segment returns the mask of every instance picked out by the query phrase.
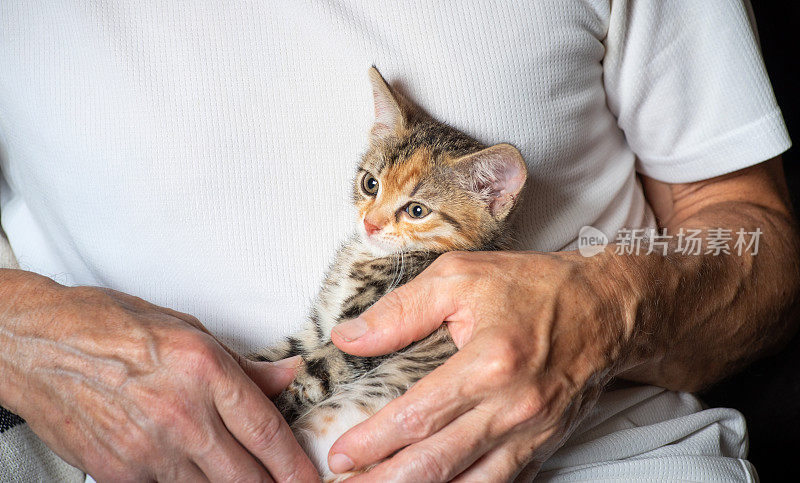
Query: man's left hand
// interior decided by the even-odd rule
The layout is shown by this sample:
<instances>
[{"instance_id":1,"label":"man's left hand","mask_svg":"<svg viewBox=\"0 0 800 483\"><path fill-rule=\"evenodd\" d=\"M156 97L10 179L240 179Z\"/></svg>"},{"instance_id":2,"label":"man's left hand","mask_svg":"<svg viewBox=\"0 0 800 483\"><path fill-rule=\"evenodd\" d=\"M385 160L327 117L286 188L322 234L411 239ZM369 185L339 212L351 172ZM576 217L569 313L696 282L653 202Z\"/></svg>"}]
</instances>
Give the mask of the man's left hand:
<instances>
[{"instance_id":1,"label":"man's left hand","mask_svg":"<svg viewBox=\"0 0 800 483\"><path fill-rule=\"evenodd\" d=\"M348 431L333 445L328 458L332 470L339 473L363 468L393 455L353 481L443 481L447 480L506 481L519 476L532 477L547 458L558 448L593 405L605 384L617 370L636 315L635 288L618 265L619 261L610 250L586 259L575 252L453 252L444 254L414 280L388 294L358 318L338 325L331 334L335 344L344 351L361 357L391 353L427 336L445 322L459 351L445 363L369 419Z\"/></svg>"}]
</instances>

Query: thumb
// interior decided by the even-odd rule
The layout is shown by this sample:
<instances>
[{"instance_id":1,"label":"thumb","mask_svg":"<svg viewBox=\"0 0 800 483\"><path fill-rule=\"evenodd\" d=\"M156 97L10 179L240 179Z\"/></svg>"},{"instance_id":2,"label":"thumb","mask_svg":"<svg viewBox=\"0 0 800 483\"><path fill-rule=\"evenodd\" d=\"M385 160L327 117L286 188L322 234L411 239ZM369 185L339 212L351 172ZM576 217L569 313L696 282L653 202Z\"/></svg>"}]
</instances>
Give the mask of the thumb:
<instances>
[{"instance_id":1,"label":"thumb","mask_svg":"<svg viewBox=\"0 0 800 483\"><path fill-rule=\"evenodd\" d=\"M373 356L391 353L427 336L440 327L445 320L456 312L456 305L451 290L438 287L434 290L432 279L419 277L385 295L372 306L356 318L339 324L332 329L331 338L335 345L345 352L359 356Z\"/></svg>"},{"instance_id":2,"label":"thumb","mask_svg":"<svg viewBox=\"0 0 800 483\"><path fill-rule=\"evenodd\" d=\"M259 361L243 360L242 367L245 372L267 396L272 397L278 394L283 390L294 380L296 373L298 367L303 364L302 357L299 355L273 362L263 362Z\"/></svg>"}]
</instances>

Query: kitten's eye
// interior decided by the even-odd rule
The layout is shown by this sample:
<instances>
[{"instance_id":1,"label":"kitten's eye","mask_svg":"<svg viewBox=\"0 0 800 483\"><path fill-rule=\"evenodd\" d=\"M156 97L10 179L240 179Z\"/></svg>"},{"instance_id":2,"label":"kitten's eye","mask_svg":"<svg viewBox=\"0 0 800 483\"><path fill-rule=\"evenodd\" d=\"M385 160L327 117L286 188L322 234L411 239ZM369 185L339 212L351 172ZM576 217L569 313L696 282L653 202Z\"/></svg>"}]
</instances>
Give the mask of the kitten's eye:
<instances>
[{"instance_id":1,"label":"kitten's eye","mask_svg":"<svg viewBox=\"0 0 800 483\"><path fill-rule=\"evenodd\" d=\"M366 174L362 181L362 188L366 193L370 195L374 195L377 193L379 184L376 178L370 174Z\"/></svg>"},{"instance_id":2,"label":"kitten's eye","mask_svg":"<svg viewBox=\"0 0 800 483\"><path fill-rule=\"evenodd\" d=\"M426 216L430 213L430 209L419 203L413 202L408 204L405 210L412 218L422 218Z\"/></svg>"}]
</instances>

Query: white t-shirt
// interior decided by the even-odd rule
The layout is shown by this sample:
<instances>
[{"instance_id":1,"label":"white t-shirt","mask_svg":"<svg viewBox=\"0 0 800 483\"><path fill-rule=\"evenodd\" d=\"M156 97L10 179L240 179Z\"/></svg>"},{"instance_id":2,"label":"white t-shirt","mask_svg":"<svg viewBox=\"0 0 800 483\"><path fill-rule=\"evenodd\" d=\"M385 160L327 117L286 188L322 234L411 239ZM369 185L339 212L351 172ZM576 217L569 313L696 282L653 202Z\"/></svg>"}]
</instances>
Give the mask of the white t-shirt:
<instances>
[{"instance_id":1,"label":"white t-shirt","mask_svg":"<svg viewBox=\"0 0 800 483\"><path fill-rule=\"evenodd\" d=\"M487 143L510 142L520 149L529 166L529 188L521 207L517 237L522 248L546 250L573 248L580 227L590 224L607 233L654 224L635 176L636 171L670 183L705 179L761 162L786 150L790 143L768 82L745 6L734 0L674 1L479 1L393 2L328 0L280 2L44 2L4 0L0 4L0 164L6 182L0 189L2 223L22 267L66 283L108 286L199 317L206 326L239 351L262 346L301 327L331 256L355 224L349 198L352 178L373 117L367 69L372 64L432 115Z\"/></svg>"}]
</instances>

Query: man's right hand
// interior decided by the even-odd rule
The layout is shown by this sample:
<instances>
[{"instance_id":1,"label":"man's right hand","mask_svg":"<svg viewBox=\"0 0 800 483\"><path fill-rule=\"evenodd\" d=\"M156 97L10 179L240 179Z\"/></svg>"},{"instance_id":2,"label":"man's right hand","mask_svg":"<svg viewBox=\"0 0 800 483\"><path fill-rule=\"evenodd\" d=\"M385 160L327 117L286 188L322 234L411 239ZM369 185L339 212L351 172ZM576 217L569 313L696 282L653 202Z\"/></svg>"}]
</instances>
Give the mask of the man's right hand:
<instances>
[{"instance_id":1,"label":"man's right hand","mask_svg":"<svg viewBox=\"0 0 800 483\"><path fill-rule=\"evenodd\" d=\"M211 336L194 317L150 304L130 295L98 288L61 286L47 278L17 270L0 270L0 404L27 420L33 431L62 458L101 481L208 481L316 481L318 474L300 447L284 420L265 394L279 392L294 376L294 364L269 364L240 360Z\"/></svg>"}]
</instances>

